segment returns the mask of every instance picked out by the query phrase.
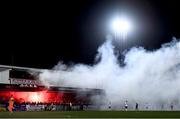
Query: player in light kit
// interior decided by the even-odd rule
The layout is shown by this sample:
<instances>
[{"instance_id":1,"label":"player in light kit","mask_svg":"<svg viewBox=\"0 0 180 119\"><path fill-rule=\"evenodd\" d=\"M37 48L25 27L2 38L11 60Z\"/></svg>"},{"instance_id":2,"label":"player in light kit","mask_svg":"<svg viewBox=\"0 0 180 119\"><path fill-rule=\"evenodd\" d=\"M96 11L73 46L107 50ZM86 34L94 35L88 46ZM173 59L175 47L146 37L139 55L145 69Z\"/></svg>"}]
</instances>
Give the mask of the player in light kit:
<instances>
[{"instance_id":1,"label":"player in light kit","mask_svg":"<svg viewBox=\"0 0 180 119\"><path fill-rule=\"evenodd\" d=\"M128 108L128 104L127 103L128 101L125 101L125 110L126 112Z\"/></svg>"},{"instance_id":2,"label":"player in light kit","mask_svg":"<svg viewBox=\"0 0 180 119\"><path fill-rule=\"evenodd\" d=\"M109 102L109 104L108 108L111 109L111 102Z\"/></svg>"},{"instance_id":3,"label":"player in light kit","mask_svg":"<svg viewBox=\"0 0 180 119\"><path fill-rule=\"evenodd\" d=\"M14 99L12 94L9 100L9 104L8 109L10 112L11 113L13 113L14 103Z\"/></svg>"}]
</instances>

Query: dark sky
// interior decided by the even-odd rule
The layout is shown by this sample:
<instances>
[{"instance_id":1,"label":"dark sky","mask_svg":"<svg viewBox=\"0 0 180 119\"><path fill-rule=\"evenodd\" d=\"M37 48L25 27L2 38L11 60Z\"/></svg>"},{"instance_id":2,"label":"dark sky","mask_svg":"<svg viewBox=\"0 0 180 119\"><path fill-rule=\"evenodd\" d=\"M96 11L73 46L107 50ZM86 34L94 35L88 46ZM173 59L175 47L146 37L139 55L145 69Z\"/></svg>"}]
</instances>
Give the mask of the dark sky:
<instances>
[{"instance_id":1,"label":"dark sky","mask_svg":"<svg viewBox=\"0 0 180 119\"><path fill-rule=\"evenodd\" d=\"M107 27L108 22L115 13L125 13L133 19L136 25L136 31L131 35L126 43L122 46L117 46L126 49L135 46L142 46L149 50L153 50L159 48L162 43L169 42L173 36L180 38L180 28L179 5L178 0L161 1L159 0L108 0L65 0L60 2L39 2L29 3L31 2L21 3L13 2L3 3L3 8L1 16L1 44L0 48L1 52L0 59L0 64L21 66L43 68L51 68L61 60L66 63L72 63L70 62L79 63L92 64L98 48L105 40L106 35L110 33Z\"/></svg>"}]
</instances>

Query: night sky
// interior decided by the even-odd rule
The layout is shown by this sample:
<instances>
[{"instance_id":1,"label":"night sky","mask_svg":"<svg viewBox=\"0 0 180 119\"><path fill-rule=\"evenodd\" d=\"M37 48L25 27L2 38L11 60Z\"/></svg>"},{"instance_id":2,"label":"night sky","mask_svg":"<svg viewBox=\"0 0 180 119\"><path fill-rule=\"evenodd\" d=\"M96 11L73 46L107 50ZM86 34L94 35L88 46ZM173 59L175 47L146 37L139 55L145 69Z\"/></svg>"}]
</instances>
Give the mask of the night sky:
<instances>
[{"instance_id":1,"label":"night sky","mask_svg":"<svg viewBox=\"0 0 180 119\"><path fill-rule=\"evenodd\" d=\"M67 64L78 63L93 64L95 55L96 55L98 47L105 42L105 38L110 31L107 27L108 22L115 13L124 13L131 17L136 25L136 30L129 37L127 41L123 46L116 43L118 48L128 49L134 46L142 46L149 50L154 50L160 48L161 44L171 41L171 38L174 36L179 39L180 35L180 17L178 0L161 1L159 0L108 0L71 0L65 1L58 2L44 2L24 3L10 2L1 4L3 6L1 13L1 44L0 48L1 52L0 59L0 64L7 65L11 65L40 68L51 68L59 62L60 60Z\"/></svg>"}]
</instances>

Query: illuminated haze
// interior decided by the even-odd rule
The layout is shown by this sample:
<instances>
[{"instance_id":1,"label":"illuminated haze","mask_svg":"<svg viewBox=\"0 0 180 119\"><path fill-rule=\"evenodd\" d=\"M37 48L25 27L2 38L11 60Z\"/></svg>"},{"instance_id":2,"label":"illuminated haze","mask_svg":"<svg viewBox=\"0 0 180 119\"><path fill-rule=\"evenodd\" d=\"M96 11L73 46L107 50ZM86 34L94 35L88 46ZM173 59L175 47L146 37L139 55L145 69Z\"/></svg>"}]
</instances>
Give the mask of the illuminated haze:
<instances>
[{"instance_id":1,"label":"illuminated haze","mask_svg":"<svg viewBox=\"0 0 180 119\"><path fill-rule=\"evenodd\" d=\"M113 108L120 108L124 105L124 101L127 100L130 108L134 108L135 102L139 103L140 108L145 108L146 103L152 109L159 109L163 107L168 109L170 104L174 103L173 104L175 109L180 109L180 41L173 39L172 42L163 45L160 49L153 51L148 51L141 47L137 47L132 48L125 54L125 58L124 60L125 66L120 66L117 56L114 53L114 47L112 44L111 40L107 40L103 45L99 47L98 52L96 59L99 59L99 62L93 65L77 64L70 66L65 65L61 62L57 65L51 71L47 70L40 74L40 78L47 86L52 85L69 87L92 88L104 89L106 94L106 98L103 98L107 105L110 100Z\"/></svg>"}]
</instances>

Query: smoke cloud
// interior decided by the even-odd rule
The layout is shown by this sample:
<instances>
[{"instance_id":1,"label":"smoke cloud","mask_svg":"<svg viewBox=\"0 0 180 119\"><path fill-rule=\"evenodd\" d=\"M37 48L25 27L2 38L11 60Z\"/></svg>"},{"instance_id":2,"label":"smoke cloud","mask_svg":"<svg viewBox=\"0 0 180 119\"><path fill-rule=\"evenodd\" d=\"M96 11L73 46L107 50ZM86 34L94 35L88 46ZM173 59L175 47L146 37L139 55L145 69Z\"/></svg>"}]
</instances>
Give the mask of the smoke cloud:
<instances>
[{"instance_id":1,"label":"smoke cloud","mask_svg":"<svg viewBox=\"0 0 180 119\"><path fill-rule=\"evenodd\" d=\"M117 56L114 53L114 47L111 40L107 40L103 45L99 47L98 52L96 59L99 59L99 62L93 65L78 64L71 66L66 65L61 62L56 65L53 70L46 70L40 74L40 78L47 86L52 85L68 87L93 88L103 89L106 94L105 102L109 101L112 103L112 107L116 108L120 107L121 109L123 104L124 106L124 101L127 100L131 109L137 101L142 108L146 108L141 105L149 105L149 108L154 109L162 108L162 106L166 108L172 103L177 106L173 107L180 110L180 41L174 38L171 42L163 45L160 49L153 51L148 51L141 47L135 47L130 49L124 56L124 66L120 66Z\"/></svg>"}]
</instances>

